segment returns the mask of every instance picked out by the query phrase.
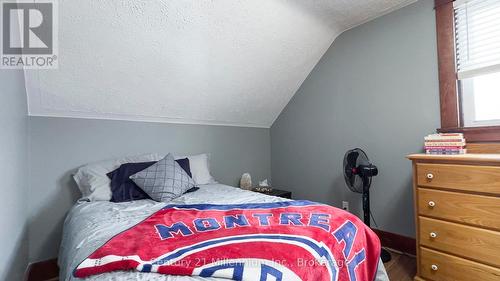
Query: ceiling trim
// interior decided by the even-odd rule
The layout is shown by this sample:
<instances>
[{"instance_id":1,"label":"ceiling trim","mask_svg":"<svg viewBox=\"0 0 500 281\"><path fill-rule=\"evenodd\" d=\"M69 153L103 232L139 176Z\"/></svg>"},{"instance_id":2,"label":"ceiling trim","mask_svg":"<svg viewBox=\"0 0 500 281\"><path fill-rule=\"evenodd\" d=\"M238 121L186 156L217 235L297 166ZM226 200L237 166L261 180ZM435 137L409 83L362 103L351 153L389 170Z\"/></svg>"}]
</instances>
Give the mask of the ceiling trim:
<instances>
[{"instance_id":1,"label":"ceiling trim","mask_svg":"<svg viewBox=\"0 0 500 281\"><path fill-rule=\"evenodd\" d=\"M173 124L198 125L223 126L236 127L261 128L267 129L271 126L249 123L243 123L227 122L215 120L206 120L184 119L186 118L179 119L164 117L147 116L124 114L97 113L85 112L69 112L67 111L55 112L51 109L50 113L38 112L29 112L28 116L41 117L68 118L103 120L123 121L144 122L156 123Z\"/></svg>"}]
</instances>

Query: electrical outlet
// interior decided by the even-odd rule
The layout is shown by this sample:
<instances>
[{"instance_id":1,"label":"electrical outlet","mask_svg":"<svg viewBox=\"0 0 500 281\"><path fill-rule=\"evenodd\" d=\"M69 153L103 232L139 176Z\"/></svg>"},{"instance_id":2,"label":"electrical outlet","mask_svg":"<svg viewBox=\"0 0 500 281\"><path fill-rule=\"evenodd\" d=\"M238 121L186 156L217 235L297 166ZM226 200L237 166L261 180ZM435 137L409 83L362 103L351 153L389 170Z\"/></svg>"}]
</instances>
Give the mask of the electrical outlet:
<instances>
[{"instance_id":1,"label":"electrical outlet","mask_svg":"<svg viewBox=\"0 0 500 281\"><path fill-rule=\"evenodd\" d=\"M342 209L346 211L349 211L349 202L347 201L342 201Z\"/></svg>"}]
</instances>

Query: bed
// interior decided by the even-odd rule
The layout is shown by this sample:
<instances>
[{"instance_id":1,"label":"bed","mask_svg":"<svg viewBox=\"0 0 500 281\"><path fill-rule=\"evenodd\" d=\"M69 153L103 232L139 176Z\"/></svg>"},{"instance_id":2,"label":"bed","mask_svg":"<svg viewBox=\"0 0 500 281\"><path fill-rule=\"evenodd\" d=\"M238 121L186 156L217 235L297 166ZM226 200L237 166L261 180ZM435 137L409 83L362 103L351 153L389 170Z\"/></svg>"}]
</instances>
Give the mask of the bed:
<instances>
[{"instance_id":1,"label":"bed","mask_svg":"<svg viewBox=\"0 0 500 281\"><path fill-rule=\"evenodd\" d=\"M148 200L139 200L122 203L114 203L106 201L86 202L79 202L71 209L65 221L63 235L58 262L60 269L60 280L83 280L73 276L73 271L79 264L83 260L117 234L130 228L165 206L167 204ZM220 184L201 185L198 191L186 194L174 200L168 204L229 204L252 203L266 203L288 201L290 200L266 195ZM94 281L113 280L119 281L130 280L185 281L192 280L228 280L224 279L165 275L154 273L146 273L127 271L117 271L91 276L85 279ZM375 280L388 280L383 263L379 261Z\"/></svg>"}]
</instances>

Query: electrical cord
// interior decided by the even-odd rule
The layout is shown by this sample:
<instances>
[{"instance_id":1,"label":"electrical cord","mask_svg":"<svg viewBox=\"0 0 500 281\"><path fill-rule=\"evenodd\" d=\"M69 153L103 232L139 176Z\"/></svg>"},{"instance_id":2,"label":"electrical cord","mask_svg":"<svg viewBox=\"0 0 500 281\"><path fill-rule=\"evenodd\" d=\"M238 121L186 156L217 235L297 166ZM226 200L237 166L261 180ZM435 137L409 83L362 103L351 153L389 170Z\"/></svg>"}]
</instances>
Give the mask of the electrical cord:
<instances>
[{"instance_id":1,"label":"electrical cord","mask_svg":"<svg viewBox=\"0 0 500 281\"><path fill-rule=\"evenodd\" d=\"M376 222L374 217L370 209L370 216L374 223L376 228L378 229L379 228L377 223Z\"/></svg>"}]
</instances>

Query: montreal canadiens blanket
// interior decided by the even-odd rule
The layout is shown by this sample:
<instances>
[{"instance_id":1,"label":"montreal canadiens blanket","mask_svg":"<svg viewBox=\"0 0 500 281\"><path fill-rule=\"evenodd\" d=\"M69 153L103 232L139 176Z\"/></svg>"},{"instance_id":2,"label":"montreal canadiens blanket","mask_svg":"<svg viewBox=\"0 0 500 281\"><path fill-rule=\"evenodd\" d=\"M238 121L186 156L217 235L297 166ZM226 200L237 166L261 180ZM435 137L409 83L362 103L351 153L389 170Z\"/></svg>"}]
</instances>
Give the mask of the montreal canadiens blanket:
<instances>
[{"instance_id":1,"label":"montreal canadiens blanket","mask_svg":"<svg viewBox=\"0 0 500 281\"><path fill-rule=\"evenodd\" d=\"M323 280L344 281L351 280L370 281L375 278L380 252L380 243L378 237L354 215L330 206L308 201L290 201L283 202L256 204L220 205L201 204L193 205L168 205L133 227L113 237L77 266L73 273L75 277L82 278L97 274L119 270L133 270L173 275L187 275L224 278L235 280Z\"/></svg>"}]
</instances>

